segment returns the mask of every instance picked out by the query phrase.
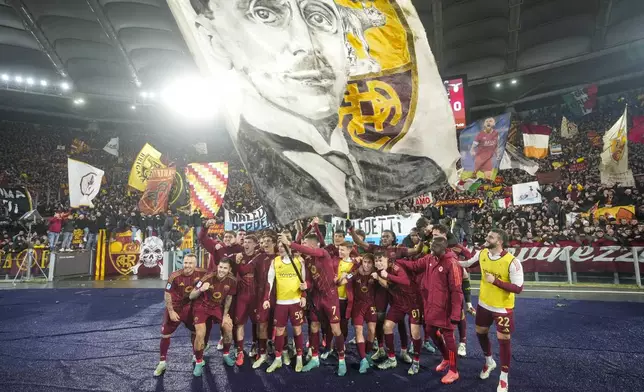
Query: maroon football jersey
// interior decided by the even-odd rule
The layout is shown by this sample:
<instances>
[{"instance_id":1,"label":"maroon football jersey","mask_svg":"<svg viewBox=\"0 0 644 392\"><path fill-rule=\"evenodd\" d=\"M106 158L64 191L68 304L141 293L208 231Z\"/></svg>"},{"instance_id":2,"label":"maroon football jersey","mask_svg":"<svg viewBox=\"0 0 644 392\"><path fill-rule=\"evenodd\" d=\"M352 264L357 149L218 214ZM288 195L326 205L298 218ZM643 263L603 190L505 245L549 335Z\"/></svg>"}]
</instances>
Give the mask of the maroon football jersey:
<instances>
[{"instance_id":1,"label":"maroon football jersey","mask_svg":"<svg viewBox=\"0 0 644 392\"><path fill-rule=\"evenodd\" d=\"M190 304L189 296L191 292L206 273L205 269L196 268L191 275L184 275L184 270L181 269L172 273L167 282L165 291L171 295L172 299L173 308L180 309L185 305Z\"/></svg>"},{"instance_id":2,"label":"maroon football jersey","mask_svg":"<svg viewBox=\"0 0 644 392\"><path fill-rule=\"evenodd\" d=\"M353 296L354 306L373 306L375 303L375 298L376 286L377 282L369 275L362 275L356 271L354 276L352 285L353 289Z\"/></svg>"}]
</instances>

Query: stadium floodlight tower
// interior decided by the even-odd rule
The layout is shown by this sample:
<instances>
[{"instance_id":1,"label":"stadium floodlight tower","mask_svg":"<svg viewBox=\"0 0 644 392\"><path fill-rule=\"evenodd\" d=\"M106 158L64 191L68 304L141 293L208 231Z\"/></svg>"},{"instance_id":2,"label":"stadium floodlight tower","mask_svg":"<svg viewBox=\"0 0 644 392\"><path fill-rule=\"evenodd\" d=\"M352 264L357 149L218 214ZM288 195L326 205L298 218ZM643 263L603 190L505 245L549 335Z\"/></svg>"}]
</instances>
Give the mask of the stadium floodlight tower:
<instances>
[{"instance_id":1,"label":"stadium floodlight tower","mask_svg":"<svg viewBox=\"0 0 644 392\"><path fill-rule=\"evenodd\" d=\"M35 250L32 242L31 241L32 229L33 225L40 223L43 219L40 215L37 210L34 209L24 214L18 221L28 231L27 238L27 248L18 267L18 270L12 282L15 285L19 277L21 281L28 281L32 280L31 271L34 264L38 267L38 269L44 278L47 280L47 276L37 260ZM24 270L26 273L22 274Z\"/></svg>"}]
</instances>

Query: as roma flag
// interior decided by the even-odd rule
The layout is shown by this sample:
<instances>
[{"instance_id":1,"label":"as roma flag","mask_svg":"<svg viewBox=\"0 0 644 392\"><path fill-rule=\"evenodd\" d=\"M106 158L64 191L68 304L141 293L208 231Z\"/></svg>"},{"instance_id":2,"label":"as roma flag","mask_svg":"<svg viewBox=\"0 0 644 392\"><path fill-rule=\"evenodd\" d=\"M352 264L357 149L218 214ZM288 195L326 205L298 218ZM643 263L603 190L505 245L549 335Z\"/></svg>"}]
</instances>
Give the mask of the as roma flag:
<instances>
[{"instance_id":1,"label":"as roma flag","mask_svg":"<svg viewBox=\"0 0 644 392\"><path fill-rule=\"evenodd\" d=\"M147 187L139 203L139 208L140 212L149 215L155 215L167 210L168 204L176 170L173 166L172 168L157 169L153 169L147 182Z\"/></svg>"}]
</instances>

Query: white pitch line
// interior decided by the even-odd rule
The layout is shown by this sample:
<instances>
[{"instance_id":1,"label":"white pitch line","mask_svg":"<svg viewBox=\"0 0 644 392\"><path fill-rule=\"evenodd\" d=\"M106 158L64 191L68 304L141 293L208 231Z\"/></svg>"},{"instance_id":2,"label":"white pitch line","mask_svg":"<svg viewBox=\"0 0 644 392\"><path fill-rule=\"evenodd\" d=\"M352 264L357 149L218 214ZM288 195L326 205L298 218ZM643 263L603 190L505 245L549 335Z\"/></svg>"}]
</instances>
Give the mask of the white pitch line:
<instances>
[{"instance_id":1,"label":"white pitch line","mask_svg":"<svg viewBox=\"0 0 644 392\"><path fill-rule=\"evenodd\" d=\"M541 292L564 293L571 293L594 294L622 294L627 295L625 294L631 295L635 294L640 295L644 295L644 291L617 291L595 290L586 290L554 289L525 289L521 292ZM478 286L477 288L471 288L474 290L479 290Z\"/></svg>"}]
</instances>

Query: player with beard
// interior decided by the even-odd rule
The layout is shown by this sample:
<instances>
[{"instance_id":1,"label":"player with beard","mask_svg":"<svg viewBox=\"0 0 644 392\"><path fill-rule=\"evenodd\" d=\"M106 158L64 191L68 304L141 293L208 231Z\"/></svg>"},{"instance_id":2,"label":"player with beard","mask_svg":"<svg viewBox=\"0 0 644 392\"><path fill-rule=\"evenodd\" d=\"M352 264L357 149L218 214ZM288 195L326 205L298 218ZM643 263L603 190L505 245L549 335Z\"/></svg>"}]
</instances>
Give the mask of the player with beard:
<instances>
[{"instance_id":1,"label":"player with beard","mask_svg":"<svg viewBox=\"0 0 644 392\"><path fill-rule=\"evenodd\" d=\"M257 302L255 279L255 270L256 264L253 262L257 255L258 238L251 234L244 238L243 243L244 253L236 254L237 274L238 281L236 303L233 320L235 327L235 336L237 349L236 366L242 366L244 361L244 354L243 350L244 338L244 327L249 317ZM255 320L252 320L252 327L254 331L257 327Z\"/></svg>"},{"instance_id":2,"label":"player with beard","mask_svg":"<svg viewBox=\"0 0 644 392\"><path fill-rule=\"evenodd\" d=\"M370 244L363 239L353 227L349 219L346 222L350 234L355 244L366 252L373 254L380 252L385 252L389 260L393 261L413 256L422 252L422 243L415 248L398 247L395 243L396 239L395 233L391 230L383 230L381 236L380 245ZM390 299L388 291L382 286L378 285L376 289L376 294L375 301L378 314L378 321L376 330L376 334L378 342L378 351L372 356L372 360L379 360L387 357L384 347L384 328L385 316ZM412 363L412 359L407 350L408 341L407 328L403 317L398 326L401 343L401 357L405 363Z\"/></svg>"},{"instance_id":3,"label":"player with beard","mask_svg":"<svg viewBox=\"0 0 644 392\"><path fill-rule=\"evenodd\" d=\"M191 332L191 339L194 348L195 338L195 331L193 321L193 305L189 296L201 279L207 273L205 269L196 268L197 260L197 256L193 254L184 255L183 268L171 274L166 284L164 296L165 308L161 330L160 353L160 361L154 372L154 376L161 376L165 371L167 366L166 362L167 354L170 344L172 334L179 326L182 322Z\"/></svg>"},{"instance_id":4,"label":"player with beard","mask_svg":"<svg viewBox=\"0 0 644 392\"><path fill-rule=\"evenodd\" d=\"M467 312L475 316L476 312L471 303L471 283L469 277L469 275L465 269L462 269L463 280L462 283L462 290L464 298L463 308L460 321L458 325L459 337L460 337L457 352L460 357L465 357L467 353L466 349L467 339L466 333L467 329L467 323L466 312ZM432 233L434 238L441 237L447 239L449 249L454 252L459 260L468 260L472 257L472 253L464 246L458 243L456 238L445 225L440 224L432 226Z\"/></svg>"},{"instance_id":5,"label":"player with beard","mask_svg":"<svg viewBox=\"0 0 644 392\"><path fill-rule=\"evenodd\" d=\"M384 325L384 337L388 352L387 351L388 358L383 362L378 365L378 369L389 369L397 366L397 361L395 355L393 330L394 326L404 320L405 315L409 316L415 355L419 355L422 346L421 335L422 317L419 304L421 302L420 293L413 283L404 269L396 262L389 258L389 252L385 251L378 251L375 255L375 265L377 272L373 272L372 277L377 280L382 287L386 288L391 296L391 303L386 315L386 319Z\"/></svg>"},{"instance_id":6,"label":"player with beard","mask_svg":"<svg viewBox=\"0 0 644 392\"><path fill-rule=\"evenodd\" d=\"M209 228L217 222L213 219L210 219L204 222L204 228L201 230L198 238L201 245L210 255L208 267L208 272L214 272L219 261L225 258L229 258L233 259L237 253L242 253L243 249L241 245L235 243L235 239L236 235L234 231L225 231L223 239L223 245L217 241L211 239L208 235ZM209 329L206 336L206 346L205 351L207 351L209 347L210 329ZM217 350L223 350L223 336L217 344ZM233 275L236 276L236 264L233 263L232 268ZM235 308L235 304L233 302L233 309Z\"/></svg>"},{"instance_id":7,"label":"player with beard","mask_svg":"<svg viewBox=\"0 0 644 392\"><path fill-rule=\"evenodd\" d=\"M304 261L296 255L289 256L283 244L278 243L278 254L271 263L267 279L269 286L269 292L264 295L263 307L271 307L270 294L274 291L276 295L274 314L276 334L275 339L275 358L272 364L268 367L267 372L270 373L282 367L282 363L290 366L290 359L288 353L284 353L286 327L289 319L293 328L296 351L296 372L302 371L303 365L302 356L303 346L302 325L304 321L304 309L306 305L306 293L302 288L306 285L299 280L298 272L302 279L306 279L306 272L304 268Z\"/></svg>"},{"instance_id":8,"label":"player with beard","mask_svg":"<svg viewBox=\"0 0 644 392\"><path fill-rule=\"evenodd\" d=\"M256 306L254 312L257 325L258 323L259 351L258 356L252 366L254 370L258 368L267 361L267 349L269 328L269 321L272 317L271 307L265 307L264 299L267 293L270 293L270 287L267 278L271 262L274 260L276 252L276 233L269 231L265 231L261 238L263 246L263 252L260 252L254 261L256 263L255 276L255 282L257 290L257 297Z\"/></svg>"},{"instance_id":9,"label":"player with beard","mask_svg":"<svg viewBox=\"0 0 644 392\"><path fill-rule=\"evenodd\" d=\"M341 277L340 283L347 285L348 306L347 313L351 319L354 326L358 351L361 360L359 373L365 374L371 365L368 355L372 348L375 337L375 332L377 320L377 314L375 304L375 291L377 286L376 281L371 275L374 271L374 256L371 254L363 254L358 268ZM368 329L366 344L364 339L363 326L366 321Z\"/></svg>"},{"instance_id":10,"label":"player with beard","mask_svg":"<svg viewBox=\"0 0 644 392\"><path fill-rule=\"evenodd\" d=\"M233 261L224 257L217 266L217 272L205 275L190 294L190 300L200 299L195 305L194 316L194 321L196 333L195 348L196 364L192 374L197 377L202 376L204 364L203 355L205 344L206 331L216 324L220 324L223 337L223 359L227 366L234 366L234 361L230 356L230 349L232 341L232 333L233 325L230 314L233 297L236 293L237 282L232 272Z\"/></svg>"},{"instance_id":11,"label":"player with beard","mask_svg":"<svg viewBox=\"0 0 644 392\"><path fill-rule=\"evenodd\" d=\"M497 363L493 359L491 346L488 334L490 326L495 323L500 350L501 372L497 392L508 392L508 376L511 358L511 335L514 331L514 315L515 295L522 293L524 278L521 262L511 254L505 251L504 246L507 241L507 235L502 229L492 229L487 235L484 249L478 252L469 260L458 263L463 267L468 268L479 265L481 270L481 278L480 291L475 320L477 336L485 357L485 363L480 374L480 379L487 379Z\"/></svg>"},{"instance_id":12,"label":"player with beard","mask_svg":"<svg viewBox=\"0 0 644 392\"><path fill-rule=\"evenodd\" d=\"M307 268L307 281L302 288L312 287L312 295L313 309L310 313L311 322L309 327L312 350L312 357L302 370L308 371L320 366L320 361L318 356L320 343L318 333L322 322L329 322L335 341L335 347L339 361L337 375L345 376L347 370L344 352L344 337L341 332L340 323L340 307L337 288L335 282L336 273L332 259L327 251L321 248L317 235L310 234L305 237L302 245L292 242L285 234L279 238L282 243L293 250L305 256L305 264Z\"/></svg>"},{"instance_id":13,"label":"player with beard","mask_svg":"<svg viewBox=\"0 0 644 392\"><path fill-rule=\"evenodd\" d=\"M448 244L446 239L441 237L435 237L431 244L431 254L414 261L402 260L397 261L407 269L421 275L422 281L421 290L424 307L424 319L426 328L430 333L432 339L443 355L443 361L437 366L436 371L441 372L449 368L448 372L440 381L445 384L451 384L459 378L456 363L456 347L454 335L455 326L460 322L462 303L463 299L461 286L462 282L461 273L462 268L458 265L456 255L447 248ZM419 357L416 357L409 372L410 376L419 372Z\"/></svg>"},{"instance_id":14,"label":"player with beard","mask_svg":"<svg viewBox=\"0 0 644 392\"><path fill-rule=\"evenodd\" d=\"M470 148L470 153L474 160L473 176L476 177L478 172L483 172L486 179L491 179L495 164L500 155L499 154L499 132L494 129L496 123L494 118L491 117L484 120L484 128L476 136Z\"/></svg>"}]
</instances>

